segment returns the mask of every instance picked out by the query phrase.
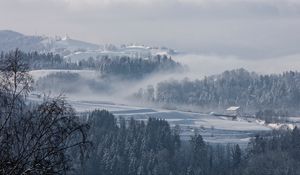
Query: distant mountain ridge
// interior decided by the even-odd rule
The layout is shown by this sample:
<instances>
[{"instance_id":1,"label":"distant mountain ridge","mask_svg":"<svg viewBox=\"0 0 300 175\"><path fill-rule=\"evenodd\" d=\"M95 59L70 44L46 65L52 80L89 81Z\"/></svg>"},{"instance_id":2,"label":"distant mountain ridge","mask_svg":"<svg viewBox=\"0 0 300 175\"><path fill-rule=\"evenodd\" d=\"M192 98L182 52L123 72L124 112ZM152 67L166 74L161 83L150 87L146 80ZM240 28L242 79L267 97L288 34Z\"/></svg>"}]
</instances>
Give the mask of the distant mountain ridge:
<instances>
[{"instance_id":1,"label":"distant mountain ridge","mask_svg":"<svg viewBox=\"0 0 300 175\"><path fill-rule=\"evenodd\" d=\"M44 38L40 36L27 36L17 32L9 30L0 30L0 51L5 51L5 52L13 49L18 48L25 51L41 51L46 49L44 45L40 42L42 42Z\"/></svg>"},{"instance_id":2,"label":"distant mountain ridge","mask_svg":"<svg viewBox=\"0 0 300 175\"><path fill-rule=\"evenodd\" d=\"M67 36L62 38L60 37L35 36L30 36L19 33L14 31L8 30L0 30L0 50L3 51L8 51L13 49L18 48L24 51L29 51L48 52L52 52L64 55L69 53L67 52L74 52L80 50L96 50L100 48L100 46L98 45L82 41L71 39L71 38Z\"/></svg>"},{"instance_id":3,"label":"distant mountain ridge","mask_svg":"<svg viewBox=\"0 0 300 175\"><path fill-rule=\"evenodd\" d=\"M164 47L150 47L142 45L136 45L132 44L128 45L117 46L110 44L104 45L99 45L83 41L73 39L68 36L62 37L33 36L26 35L10 30L0 30L0 51L6 52L18 48L26 52L30 52L35 51L43 53L51 52L55 54L59 54L65 58L70 59L70 61L77 61L83 59L87 59L91 57L95 58L100 57L104 55L111 56L121 56L138 57L136 58L145 57L149 57L152 55L170 55L177 54L177 51Z\"/></svg>"}]
</instances>

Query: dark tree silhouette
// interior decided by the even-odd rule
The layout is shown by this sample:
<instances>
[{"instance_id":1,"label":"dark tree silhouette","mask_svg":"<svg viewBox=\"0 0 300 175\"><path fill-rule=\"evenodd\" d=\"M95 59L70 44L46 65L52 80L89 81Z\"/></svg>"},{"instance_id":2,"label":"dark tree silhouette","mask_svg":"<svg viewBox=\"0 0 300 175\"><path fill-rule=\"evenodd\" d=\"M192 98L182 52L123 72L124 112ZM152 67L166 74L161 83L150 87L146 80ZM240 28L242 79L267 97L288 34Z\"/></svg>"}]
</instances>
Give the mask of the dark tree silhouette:
<instances>
[{"instance_id":1,"label":"dark tree silhouette","mask_svg":"<svg viewBox=\"0 0 300 175\"><path fill-rule=\"evenodd\" d=\"M38 105L28 105L25 103L26 95L30 92L31 88L32 79L28 73L28 67L24 64L19 50L17 49L1 60L0 67L0 76L1 80L0 89L1 100L0 131L0 174L14 175L15 174L65 174L74 166L71 164L72 160L79 160L84 157L85 148L89 143L86 139L86 133L88 126L79 121L79 119L75 114L73 109L61 98L49 99Z\"/></svg>"}]
</instances>

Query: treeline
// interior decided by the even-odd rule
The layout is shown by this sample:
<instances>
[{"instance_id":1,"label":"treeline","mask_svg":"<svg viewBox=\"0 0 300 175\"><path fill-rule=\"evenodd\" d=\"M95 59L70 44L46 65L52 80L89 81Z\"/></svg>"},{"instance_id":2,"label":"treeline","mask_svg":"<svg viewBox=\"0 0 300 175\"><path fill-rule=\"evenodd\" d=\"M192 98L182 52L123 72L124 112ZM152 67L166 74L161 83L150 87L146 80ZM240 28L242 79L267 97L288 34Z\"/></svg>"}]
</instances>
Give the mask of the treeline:
<instances>
[{"instance_id":1,"label":"treeline","mask_svg":"<svg viewBox=\"0 0 300 175\"><path fill-rule=\"evenodd\" d=\"M89 122L91 128L88 135L93 144L93 148L90 152L90 157L86 163L84 168L85 170L84 174L123 175L146 175L150 174L155 175L182 175L186 174L191 175L215 175L238 174L240 166L242 162L242 152L238 145L234 146L211 146L205 143L201 135L196 134L187 142L182 142L179 135L180 131L178 127L171 129L168 123L163 120L153 118L149 118L147 122L132 120L127 122L121 118L118 123L113 115L106 111L94 111L88 116Z\"/></svg>"},{"instance_id":2,"label":"treeline","mask_svg":"<svg viewBox=\"0 0 300 175\"><path fill-rule=\"evenodd\" d=\"M205 108L219 108L223 109L229 106L240 106L247 110L248 109L256 109L260 110L271 109L299 109L300 105L300 73L291 71L276 75L275 74L269 75L259 75L255 73L249 72L243 69L237 69L239 70L226 71L220 75L210 76L200 80L196 80L192 81L186 78L180 81L176 80L171 80L158 83L156 87L149 86L145 89L140 89L135 95L136 99L144 100L156 103L195 105Z\"/></svg>"},{"instance_id":3,"label":"treeline","mask_svg":"<svg viewBox=\"0 0 300 175\"><path fill-rule=\"evenodd\" d=\"M161 71L165 72L168 71L182 70L183 68L180 64L171 59L170 57L157 55L158 56L151 56L148 58L133 58L125 56L120 57L118 56L108 57L110 56L102 56L95 59L91 57L87 59L76 62L72 62L63 58L59 54L33 52L27 53L19 51L19 53L23 60L24 64L28 65L29 69L33 70L44 69L53 69L80 70L85 69L96 70L100 72L103 76L118 76L122 78L141 78L147 75ZM8 53L0 52L0 59L4 59L12 54Z\"/></svg>"},{"instance_id":4,"label":"treeline","mask_svg":"<svg viewBox=\"0 0 300 175\"><path fill-rule=\"evenodd\" d=\"M76 64L69 63L64 60L60 55L49 53L43 53L33 52L25 53L27 52L18 51L19 56L22 58L22 62L27 65L29 69L33 70L42 69L74 69L76 68ZM7 53L1 52L0 57L1 60L7 58L7 57L11 57L13 53L12 54L13 51Z\"/></svg>"},{"instance_id":5,"label":"treeline","mask_svg":"<svg viewBox=\"0 0 300 175\"><path fill-rule=\"evenodd\" d=\"M241 166L245 175L264 175L268 174L273 175L296 175L300 174L300 131L296 126L292 131L288 130L280 131L275 131L269 136L265 137L257 136L250 142L245 156L243 165Z\"/></svg>"},{"instance_id":6,"label":"treeline","mask_svg":"<svg viewBox=\"0 0 300 175\"><path fill-rule=\"evenodd\" d=\"M132 59L128 57L124 57L111 59L112 58L106 58L99 60L99 64L100 72L105 75L115 75L130 78L139 78L143 77L152 73L162 72L173 71L177 70L178 71L182 71L183 69L182 65L176 62L170 58L171 57L157 55L146 59L138 58L140 59Z\"/></svg>"},{"instance_id":7,"label":"treeline","mask_svg":"<svg viewBox=\"0 0 300 175\"><path fill-rule=\"evenodd\" d=\"M132 120L126 121L121 118L117 121L113 115L106 111L99 111L97 110L88 115L88 122L90 126L89 137L93 144L93 148L89 152L90 157L86 162L83 169L85 170L83 174L124 175L171 175L268 175L296 175L300 174L300 132L297 128L291 131L275 131L266 136L257 136L250 141L246 149L242 149L237 145L210 145L203 140L202 136L196 133L189 141L182 141L179 136L180 132L180 127L171 128L166 121L153 118L149 118L147 122Z\"/></svg>"},{"instance_id":8,"label":"treeline","mask_svg":"<svg viewBox=\"0 0 300 175\"><path fill-rule=\"evenodd\" d=\"M280 122L287 122L288 118L286 118L290 115L288 111L286 110L276 110L270 109L266 109L264 110L259 110L259 111L255 113L255 117L259 119L263 120L267 123Z\"/></svg>"}]
</instances>

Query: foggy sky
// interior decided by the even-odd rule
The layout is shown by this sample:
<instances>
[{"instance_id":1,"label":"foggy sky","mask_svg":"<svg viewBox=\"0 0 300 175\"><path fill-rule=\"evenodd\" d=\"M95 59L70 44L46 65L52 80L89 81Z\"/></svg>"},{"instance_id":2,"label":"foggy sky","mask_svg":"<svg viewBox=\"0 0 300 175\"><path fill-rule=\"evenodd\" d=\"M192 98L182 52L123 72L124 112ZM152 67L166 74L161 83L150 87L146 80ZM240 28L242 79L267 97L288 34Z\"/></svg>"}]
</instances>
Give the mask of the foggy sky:
<instances>
[{"instance_id":1,"label":"foggy sky","mask_svg":"<svg viewBox=\"0 0 300 175\"><path fill-rule=\"evenodd\" d=\"M116 44L127 43L138 43L150 45L166 46L192 53L231 56L248 59L276 58L300 54L300 0L0 0L0 30L9 29L31 35L46 35L51 36L67 34L73 38L88 41L99 44L110 43Z\"/></svg>"}]
</instances>

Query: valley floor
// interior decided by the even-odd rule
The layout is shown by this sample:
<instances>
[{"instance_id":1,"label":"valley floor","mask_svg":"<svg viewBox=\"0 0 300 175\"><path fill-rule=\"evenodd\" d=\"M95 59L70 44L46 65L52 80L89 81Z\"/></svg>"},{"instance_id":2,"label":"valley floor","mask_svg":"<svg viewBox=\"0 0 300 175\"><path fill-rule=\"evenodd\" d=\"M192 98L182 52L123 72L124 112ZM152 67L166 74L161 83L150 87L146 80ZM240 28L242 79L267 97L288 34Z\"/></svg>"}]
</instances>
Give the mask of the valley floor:
<instances>
[{"instance_id":1,"label":"valley floor","mask_svg":"<svg viewBox=\"0 0 300 175\"><path fill-rule=\"evenodd\" d=\"M69 100L69 103L79 112L91 111L95 109L104 109L109 111L118 117L122 117L126 119L132 118L136 120L141 120L146 121L150 117L160 118L165 120L169 122L171 126L179 125L181 130L181 138L188 140L195 130L201 134L207 142L214 143L232 143L247 144L251 137L258 133L271 131L270 127L263 125L256 121L255 120L251 121L245 119L241 119L233 120L230 118L214 116L207 114L188 112L184 112L176 110L170 110L132 106L121 104L117 104L109 102L97 101L85 101Z\"/></svg>"}]
</instances>

